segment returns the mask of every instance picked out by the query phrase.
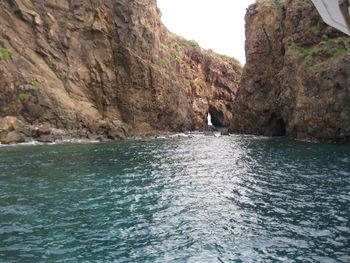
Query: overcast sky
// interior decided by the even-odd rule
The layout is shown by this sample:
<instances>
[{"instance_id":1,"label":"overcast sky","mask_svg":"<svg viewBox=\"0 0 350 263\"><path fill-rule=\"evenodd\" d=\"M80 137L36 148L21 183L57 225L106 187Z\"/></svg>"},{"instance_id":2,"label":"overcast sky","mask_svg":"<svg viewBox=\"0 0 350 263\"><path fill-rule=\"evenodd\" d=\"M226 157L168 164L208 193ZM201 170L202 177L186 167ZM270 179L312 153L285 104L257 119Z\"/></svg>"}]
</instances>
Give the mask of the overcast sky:
<instances>
[{"instance_id":1,"label":"overcast sky","mask_svg":"<svg viewBox=\"0 0 350 263\"><path fill-rule=\"evenodd\" d=\"M190 40L195 40L204 48L210 48L219 53L235 57L244 65L245 61L244 44L245 39L244 22L244 17L247 7L256 0L158 0L158 6L162 12L162 21L169 30Z\"/></svg>"}]
</instances>

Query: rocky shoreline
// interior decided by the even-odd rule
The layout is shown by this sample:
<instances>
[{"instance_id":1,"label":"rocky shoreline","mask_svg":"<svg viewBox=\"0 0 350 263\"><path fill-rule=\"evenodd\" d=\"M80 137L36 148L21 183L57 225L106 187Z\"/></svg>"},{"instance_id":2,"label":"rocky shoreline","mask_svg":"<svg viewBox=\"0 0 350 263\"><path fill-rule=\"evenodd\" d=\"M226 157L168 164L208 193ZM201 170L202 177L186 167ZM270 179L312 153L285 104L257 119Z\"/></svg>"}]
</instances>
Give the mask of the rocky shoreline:
<instances>
[{"instance_id":1,"label":"rocky shoreline","mask_svg":"<svg viewBox=\"0 0 350 263\"><path fill-rule=\"evenodd\" d=\"M85 131L69 130L59 129L52 127L48 125L41 125L37 126L33 125L27 125L23 122L15 117L8 116L0 119L0 143L5 144L16 144L20 143L36 141L46 143L52 143L58 140L62 140L83 139L95 141L103 141L123 139L127 138L127 126L109 126L105 129L100 131L102 133L90 133Z\"/></svg>"},{"instance_id":2,"label":"rocky shoreline","mask_svg":"<svg viewBox=\"0 0 350 263\"><path fill-rule=\"evenodd\" d=\"M106 132L98 134L77 135L80 133L76 131L70 131L54 128L47 126L40 126L26 125L21 121L14 117L6 117L0 120L0 145L12 145L34 143L49 143L47 144L66 142L81 142L85 143L108 142L131 139L132 140L148 141L149 140L161 138L186 137L190 137L195 135L214 136L229 136L227 129L217 130L218 129L208 127L206 130L181 133L175 133L163 131L157 131L148 133L131 135L127 136L127 132L121 129L119 133L113 132Z\"/></svg>"}]
</instances>

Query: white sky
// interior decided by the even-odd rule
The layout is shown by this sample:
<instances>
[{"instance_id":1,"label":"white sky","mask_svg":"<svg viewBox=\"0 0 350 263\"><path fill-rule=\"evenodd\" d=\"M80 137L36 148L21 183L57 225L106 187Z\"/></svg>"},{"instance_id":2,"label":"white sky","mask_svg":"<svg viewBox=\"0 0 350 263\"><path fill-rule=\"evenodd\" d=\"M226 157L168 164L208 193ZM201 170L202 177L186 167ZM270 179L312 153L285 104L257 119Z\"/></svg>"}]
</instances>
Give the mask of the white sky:
<instances>
[{"instance_id":1,"label":"white sky","mask_svg":"<svg viewBox=\"0 0 350 263\"><path fill-rule=\"evenodd\" d=\"M158 6L162 12L162 20L166 27L172 32L191 40L196 40L202 47L207 49L211 48L216 52L234 57L240 61L244 66L245 62L244 42L245 40L244 18L247 7L256 0L158 0Z\"/></svg>"}]
</instances>

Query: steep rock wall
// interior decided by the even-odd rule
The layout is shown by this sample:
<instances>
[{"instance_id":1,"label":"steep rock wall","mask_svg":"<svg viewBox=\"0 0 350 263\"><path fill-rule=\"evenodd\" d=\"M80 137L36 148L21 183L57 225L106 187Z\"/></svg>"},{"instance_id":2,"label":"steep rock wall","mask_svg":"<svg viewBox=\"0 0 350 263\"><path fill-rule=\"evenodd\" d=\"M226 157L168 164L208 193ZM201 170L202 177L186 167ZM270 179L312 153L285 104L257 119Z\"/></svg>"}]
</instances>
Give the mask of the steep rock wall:
<instances>
[{"instance_id":1,"label":"steep rock wall","mask_svg":"<svg viewBox=\"0 0 350 263\"><path fill-rule=\"evenodd\" d=\"M233 108L234 114L229 131L273 136L286 135L294 138L325 142L350 143L350 137L350 53L350 38L326 25L318 14L311 1L305 0L264 0L250 6L246 16L246 47L247 63L244 69L240 87Z\"/></svg>"},{"instance_id":2,"label":"steep rock wall","mask_svg":"<svg viewBox=\"0 0 350 263\"><path fill-rule=\"evenodd\" d=\"M168 32L161 22L161 15L155 0L82 1L54 0L41 1L37 0L2 0L0 4L0 119L0 141L4 142L28 140L38 138L44 141L51 141L64 135L74 137L93 138L97 137L115 139L139 133L158 131L183 131L206 127L206 113L211 110L224 125L228 123L232 113L231 105L240 80L241 70L237 61L219 56L209 51L203 50L192 42L186 41Z\"/></svg>"}]
</instances>

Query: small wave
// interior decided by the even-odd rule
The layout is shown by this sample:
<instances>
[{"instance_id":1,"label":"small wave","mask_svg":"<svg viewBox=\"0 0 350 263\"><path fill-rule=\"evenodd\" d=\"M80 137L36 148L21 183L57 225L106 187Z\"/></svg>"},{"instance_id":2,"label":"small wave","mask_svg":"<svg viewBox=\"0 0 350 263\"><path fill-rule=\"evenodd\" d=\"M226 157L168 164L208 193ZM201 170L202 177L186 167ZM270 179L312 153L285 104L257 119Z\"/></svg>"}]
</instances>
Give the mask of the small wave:
<instances>
[{"instance_id":1,"label":"small wave","mask_svg":"<svg viewBox=\"0 0 350 263\"><path fill-rule=\"evenodd\" d=\"M65 139L63 140L57 140L54 142L46 143L37 141L33 141L15 144L4 144L0 143L0 147L10 147L29 146L50 145L57 145L69 143L74 144L84 144L97 143L101 142L97 140L83 139Z\"/></svg>"},{"instance_id":2,"label":"small wave","mask_svg":"<svg viewBox=\"0 0 350 263\"><path fill-rule=\"evenodd\" d=\"M30 141L32 142L27 142L15 144L4 144L0 143L0 147L11 147L26 146L44 145L45 143L40 142L36 141Z\"/></svg>"}]
</instances>

